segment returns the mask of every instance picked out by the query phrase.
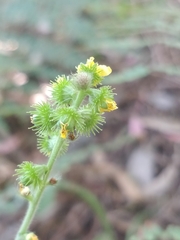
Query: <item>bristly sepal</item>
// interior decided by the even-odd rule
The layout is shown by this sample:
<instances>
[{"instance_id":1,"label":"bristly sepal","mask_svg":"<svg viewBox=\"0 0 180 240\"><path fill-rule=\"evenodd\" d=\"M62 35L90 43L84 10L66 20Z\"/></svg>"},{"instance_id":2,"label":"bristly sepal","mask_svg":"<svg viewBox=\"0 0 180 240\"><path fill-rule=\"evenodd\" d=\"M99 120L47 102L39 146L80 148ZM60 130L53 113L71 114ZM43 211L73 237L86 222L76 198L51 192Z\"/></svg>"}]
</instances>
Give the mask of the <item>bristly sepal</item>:
<instances>
[{"instance_id":1,"label":"bristly sepal","mask_svg":"<svg viewBox=\"0 0 180 240\"><path fill-rule=\"evenodd\" d=\"M40 135L46 133L51 133L52 130L51 130L54 124L51 117L51 114L53 111L54 110L50 103L46 102L43 102L35 104L32 107L35 109L29 112L31 115L31 121L33 125L31 128L36 131L36 133Z\"/></svg>"},{"instance_id":2,"label":"bristly sepal","mask_svg":"<svg viewBox=\"0 0 180 240\"><path fill-rule=\"evenodd\" d=\"M84 127L81 133L80 128L78 132L87 136L91 136L90 135L92 132L94 135L102 130L101 127L105 122L105 118L98 112L97 112L94 107L95 106L91 107L85 106L87 107L83 107L78 111L80 111L82 116Z\"/></svg>"},{"instance_id":3,"label":"bristly sepal","mask_svg":"<svg viewBox=\"0 0 180 240\"><path fill-rule=\"evenodd\" d=\"M18 164L18 168L15 171L15 176L17 176L17 181L24 186L28 186L32 185L34 187L40 186L43 181L43 179L45 176L48 170L47 166L45 165L40 165L32 163L32 162L25 161L19 165Z\"/></svg>"},{"instance_id":4,"label":"bristly sepal","mask_svg":"<svg viewBox=\"0 0 180 240\"><path fill-rule=\"evenodd\" d=\"M63 75L64 76L59 76L54 80L56 81L51 81L51 98L54 104L61 105L69 105L72 103L73 99L77 93L75 88L71 81L70 82L69 77L67 77Z\"/></svg>"}]
</instances>

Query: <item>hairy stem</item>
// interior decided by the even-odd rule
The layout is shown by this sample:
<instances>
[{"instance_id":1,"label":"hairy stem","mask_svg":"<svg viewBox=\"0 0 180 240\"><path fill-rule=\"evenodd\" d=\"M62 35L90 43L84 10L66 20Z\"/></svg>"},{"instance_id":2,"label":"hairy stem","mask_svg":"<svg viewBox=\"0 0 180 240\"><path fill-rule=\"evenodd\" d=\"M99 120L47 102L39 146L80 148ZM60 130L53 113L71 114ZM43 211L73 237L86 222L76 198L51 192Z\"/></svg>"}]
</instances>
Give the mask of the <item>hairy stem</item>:
<instances>
[{"instance_id":1,"label":"hairy stem","mask_svg":"<svg viewBox=\"0 0 180 240\"><path fill-rule=\"evenodd\" d=\"M47 164L48 170L45 176L42 186L39 187L36 191L34 195L32 201L29 202L28 210L27 211L23 221L16 236L15 240L19 240L24 239L23 236L24 235L28 232L28 229L36 212L37 208L43 193L47 185L47 181L49 177L50 173L59 153L60 152L64 142L66 140L59 137L52 151L51 155Z\"/></svg>"},{"instance_id":2,"label":"hairy stem","mask_svg":"<svg viewBox=\"0 0 180 240\"><path fill-rule=\"evenodd\" d=\"M85 96L85 92L81 90L82 91L78 91L80 92L78 93L76 98L73 104L73 106L77 109L79 107L83 100Z\"/></svg>"}]
</instances>

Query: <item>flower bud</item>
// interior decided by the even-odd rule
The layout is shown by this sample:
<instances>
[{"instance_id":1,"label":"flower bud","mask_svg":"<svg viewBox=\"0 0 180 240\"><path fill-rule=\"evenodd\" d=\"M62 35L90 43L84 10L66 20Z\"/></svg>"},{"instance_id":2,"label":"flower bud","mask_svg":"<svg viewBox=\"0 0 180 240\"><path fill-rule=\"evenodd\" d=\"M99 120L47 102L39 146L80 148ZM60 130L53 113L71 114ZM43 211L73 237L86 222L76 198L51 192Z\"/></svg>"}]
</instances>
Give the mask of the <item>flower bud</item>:
<instances>
[{"instance_id":1,"label":"flower bud","mask_svg":"<svg viewBox=\"0 0 180 240\"><path fill-rule=\"evenodd\" d=\"M38 235L35 235L32 231L30 234L29 232L26 236L26 240L38 240L40 239L36 236Z\"/></svg>"},{"instance_id":2,"label":"flower bud","mask_svg":"<svg viewBox=\"0 0 180 240\"><path fill-rule=\"evenodd\" d=\"M85 90L91 86L92 81L92 77L91 73L83 72L79 72L81 73L77 73L75 76L75 78L73 78L73 81L76 87L80 90Z\"/></svg>"},{"instance_id":3,"label":"flower bud","mask_svg":"<svg viewBox=\"0 0 180 240\"><path fill-rule=\"evenodd\" d=\"M21 195L21 196L25 197L29 196L31 192L29 187L25 186L24 185L20 183L19 186L19 192Z\"/></svg>"}]
</instances>

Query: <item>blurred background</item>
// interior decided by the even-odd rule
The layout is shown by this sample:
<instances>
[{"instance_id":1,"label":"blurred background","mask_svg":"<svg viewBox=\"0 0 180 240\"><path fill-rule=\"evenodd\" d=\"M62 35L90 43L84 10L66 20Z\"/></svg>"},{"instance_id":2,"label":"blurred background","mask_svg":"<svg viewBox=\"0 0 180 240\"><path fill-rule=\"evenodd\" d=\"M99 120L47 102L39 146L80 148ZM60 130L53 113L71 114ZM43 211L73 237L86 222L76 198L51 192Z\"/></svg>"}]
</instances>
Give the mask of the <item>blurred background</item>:
<instances>
[{"instance_id":1,"label":"blurred background","mask_svg":"<svg viewBox=\"0 0 180 240\"><path fill-rule=\"evenodd\" d=\"M180 131L180 0L98 0L94 1L86 0L55 0L51 1L25 0L0 0L0 164L0 239L13 240L26 210L26 201L19 196L17 183L12 176L17 165L24 161L32 161L39 164L44 163L47 159L36 149L36 137L33 131L28 129L31 125L28 112L32 104L46 99L48 94L49 81L55 79L58 75L75 73L75 67L81 62L85 62L87 58L94 56L97 62L111 66L113 72L103 83L112 85L117 93L116 99L119 109L107 114L107 120L102 132L89 138L80 138L72 143L67 154L60 159L52 176L60 180L58 184L46 191L37 215L31 227L41 240L110 240L105 233L109 228L104 222L103 213L91 194L96 196L105 210L105 214L114 234L114 239L121 240L176 240L180 238Z\"/></svg>"}]
</instances>

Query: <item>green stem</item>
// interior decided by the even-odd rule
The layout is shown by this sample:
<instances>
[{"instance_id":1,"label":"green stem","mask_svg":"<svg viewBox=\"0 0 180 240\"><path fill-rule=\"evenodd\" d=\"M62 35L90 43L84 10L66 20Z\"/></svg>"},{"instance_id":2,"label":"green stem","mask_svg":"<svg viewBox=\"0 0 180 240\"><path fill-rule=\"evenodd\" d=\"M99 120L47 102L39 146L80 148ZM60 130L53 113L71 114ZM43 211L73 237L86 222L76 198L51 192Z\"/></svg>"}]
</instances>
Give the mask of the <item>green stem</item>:
<instances>
[{"instance_id":1,"label":"green stem","mask_svg":"<svg viewBox=\"0 0 180 240\"><path fill-rule=\"evenodd\" d=\"M53 166L56 159L63 146L64 141L66 141L66 140L59 137L52 151L51 155L47 164L48 170L48 171L44 179L42 186L40 186L37 190L33 199L29 203L28 209L25 216L23 221L16 236L15 240L19 240L23 238L23 235L27 234L28 230L29 227L35 214L39 203L46 186L47 182L48 179Z\"/></svg>"},{"instance_id":2,"label":"green stem","mask_svg":"<svg viewBox=\"0 0 180 240\"><path fill-rule=\"evenodd\" d=\"M84 93L86 92L82 90L80 91L79 92L73 104L73 106L77 109L80 105L82 102L84 98L86 93Z\"/></svg>"},{"instance_id":3,"label":"green stem","mask_svg":"<svg viewBox=\"0 0 180 240\"><path fill-rule=\"evenodd\" d=\"M43 183L37 190L34 195L34 197L31 202L30 200L29 203L28 209L27 211L23 221L17 234L15 240L21 240L25 234L27 234L29 227L35 214L39 203L45 189L47 182L48 179L53 166L56 159L63 146L64 141L66 141L66 140L59 137L55 146L54 147L50 157L48 163L47 162L48 171L44 179L43 178ZM77 108L79 107L83 100L85 96L85 92L81 90L78 94L73 104L74 107Z\"/></svg>"}]
</instances>

